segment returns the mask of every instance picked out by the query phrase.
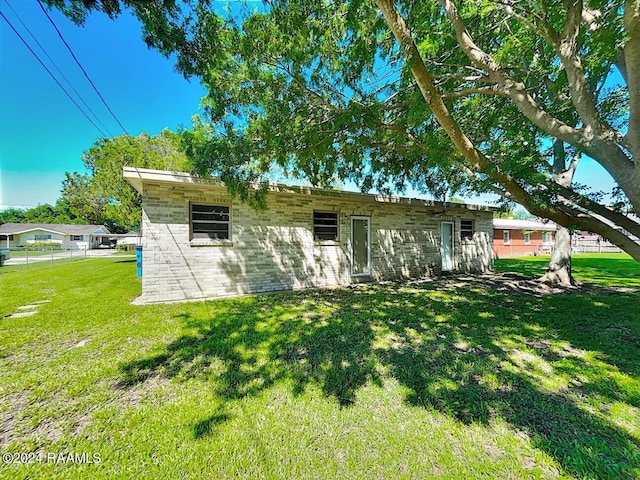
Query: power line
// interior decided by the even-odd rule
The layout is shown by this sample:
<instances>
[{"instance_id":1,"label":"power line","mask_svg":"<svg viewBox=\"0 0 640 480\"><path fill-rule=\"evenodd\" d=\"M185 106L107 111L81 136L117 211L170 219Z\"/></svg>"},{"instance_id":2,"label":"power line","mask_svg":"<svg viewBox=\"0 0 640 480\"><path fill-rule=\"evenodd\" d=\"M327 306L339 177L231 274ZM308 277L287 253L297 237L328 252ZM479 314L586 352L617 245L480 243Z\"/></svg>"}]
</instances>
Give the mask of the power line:
<instances>
[{"instance_id":1,"label":"power line","mask_svg":"<svg viewBox=\"0 0 640 480\"><path fill-rule=\"evenodd\" d=\"M128 134L125 128L115 115L109 106L106 102L101 94L75 55L73 51L69 45L66 41L58 28L42 4L40 0L38 0L38 4L56 31L58 35L68 50L78 66L81 70L86 78L89 82L98 96L109 112L121 128L125 134Z\"/></svg>"},{"instance_id":2,"label":"power line","mask_svg":"<svg viewBox=\"0 0 640 480\"><path fill-rule=\"evenodd\" d=\"M97 115L87 103L79 92L75 89L73 85L58 66L48 53L44 46L39 41L29 28L23 21L7 0L4 1L21 24L22 25L52 64L83 104L89 111L104 130L108 133L111 138L113 136L110 131Z\"/></svg>"},{"instance_id":3,"label":"power line","mask_svg":"<svg viewBox=\"0 0 640 480\"><path fill-rule=\"evenodd\" d=\"M85 117L98 131L103 137L107 137L104 133L96 124L86 113L74 99L48 68L34 51L20 34L13 25L4 14L1 10L0 15L6 22L40 64L47 72L72 102Z\"/></svg>"}]
</instances>

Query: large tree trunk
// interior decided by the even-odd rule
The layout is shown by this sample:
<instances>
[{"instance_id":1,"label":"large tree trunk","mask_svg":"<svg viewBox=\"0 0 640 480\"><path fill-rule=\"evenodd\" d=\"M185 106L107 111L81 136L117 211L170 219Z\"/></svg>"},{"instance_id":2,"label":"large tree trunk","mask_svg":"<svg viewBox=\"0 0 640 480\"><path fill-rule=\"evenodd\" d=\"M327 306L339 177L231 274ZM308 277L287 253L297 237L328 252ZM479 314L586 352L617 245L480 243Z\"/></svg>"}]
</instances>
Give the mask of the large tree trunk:
<instances>
[{"instance_id":1,"label":"large tree trunk","mask_svg":"<svg viewBox=\"0 0 640 480\"><path fill-rule=\"evenodd\" d=\"M568 286L574 286L578 283L572 276L571 251L571 236L570 232L567 228L559 226L556 235L555 247L545 274L540 279L540 281L551 285Z\"/></svg>"},{"instance_id":2,"label":"large tree trunk","mask_svg":"<svg viewBox=\"0 0 640 480\"><path fill-rule=\"evenodd\" d=\"M546 272L540 279L541 282L549 284L567 287L578 285L572 275L571 252L571 232L565 227L558 225L556 236L555 246ZM553 153L554 157L553 170L556 176L555 180L560 185L564 187L571 187L574 172L581 154L576 154L569 167L566 166L566 153L563 142L557 139L553 142Z\"/></svg>"}]
</instances>

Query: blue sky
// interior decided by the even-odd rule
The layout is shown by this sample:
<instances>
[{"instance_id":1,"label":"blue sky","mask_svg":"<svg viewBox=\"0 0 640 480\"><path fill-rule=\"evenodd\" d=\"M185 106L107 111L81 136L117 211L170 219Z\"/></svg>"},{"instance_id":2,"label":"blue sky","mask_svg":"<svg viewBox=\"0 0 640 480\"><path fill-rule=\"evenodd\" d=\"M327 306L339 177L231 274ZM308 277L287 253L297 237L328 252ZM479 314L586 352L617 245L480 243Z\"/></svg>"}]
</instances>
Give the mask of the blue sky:
<instances>
[{"instance_id":1,"label":"blue sky","mask_svg":"<svg viewBox=\"0 0 640 480\"><path fill-rule=\"evenodd\" d=\"M54 203L59 196L64 173L68 171L83 171L81 156L101 135L72 103L4 21L0 17L0 208L11 206L29 207L45 203ZM154 134L165 128L174 129L180 125L189 126L191 116L199 111L199 101L206 91L196 79L186 80L174 70L173 61L147 48L142 40L138 20L124 12L115 22L100 14L91 15L83 27L78 27L56 10L50 10L50 15L112 110L130 134L136 135L143 131ZM115 136L123 133L84 77L35 0L9 0L10 9L5 0L0 0L0 9L53 72L57 73L22 25L12 10L16 12L111 133ZM609 175L591 159L583 158L574 180L597 189L610 190L614 184ZM468 200L485 203L489 197ZM406 191L407 195L414 196L416 192ZM347 185L347 189L355 189L356 185Z\"/></svg>"},{"instance_id":2,"label":"blue sky","mask_svg":"<svg viewBox=\"0 0 640 480\"><path fill-rule=\"evenodd\" d=\"M4 21L0 17L0 205L33 206L42 203L54 203L59 195L65 171L84 171L81 156L101 135L70 101ZM126 13L113 22L103 15L95 14L89 17L84 27L78 27L56 10L49 13L111 109L129 133L135 135L141 132L157 133L166 127L174 129L179 125L190 126L190 117L198 111L200 99L206 92L196 79L188 81L174 71L173 62L148 49L142 40L138 20ZM123 133L84 77L35 0L10 0L10 4L96 114L115 137ZM0 9L54 73L58 74L4 1L0 0Z\"/></svg>"}]
</instances>

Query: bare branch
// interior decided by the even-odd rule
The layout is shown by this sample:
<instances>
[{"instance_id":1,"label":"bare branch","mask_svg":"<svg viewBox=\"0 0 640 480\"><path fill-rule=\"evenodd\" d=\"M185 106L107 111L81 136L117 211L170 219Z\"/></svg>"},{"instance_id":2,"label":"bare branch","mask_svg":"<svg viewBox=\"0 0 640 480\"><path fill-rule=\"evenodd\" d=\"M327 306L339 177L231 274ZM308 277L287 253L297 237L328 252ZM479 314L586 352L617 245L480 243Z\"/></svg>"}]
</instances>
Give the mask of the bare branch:
<instances>
[{"instance_id":1,"label":"bare branch","mask_svg":"<svg viewBox=\"0 0 640 480\"><path fill-rule=\"evenodd\" d=\"M493 0L494 3L504 6L507 14L516 19L528 27L534 32L548 41L552 46L557 42L558 34L549 24L544 17L538 14L530 9L524 8L517 4L510 1ZM532 21L528 16L534 17Z\"/></svg>"},{"instance_id":2,"label":"bare branch","mask_svg":"<svg viewBox=\"0 0 640 480\"><path fill-rule=\"evenodd\" d=\"M499 96L506 96L504 92L497 86L489 86L485 87L471 88L453 92L448 92L441 94L442 99L446 99L465 98L477 94Z\"/></svg>"}]
</instances>

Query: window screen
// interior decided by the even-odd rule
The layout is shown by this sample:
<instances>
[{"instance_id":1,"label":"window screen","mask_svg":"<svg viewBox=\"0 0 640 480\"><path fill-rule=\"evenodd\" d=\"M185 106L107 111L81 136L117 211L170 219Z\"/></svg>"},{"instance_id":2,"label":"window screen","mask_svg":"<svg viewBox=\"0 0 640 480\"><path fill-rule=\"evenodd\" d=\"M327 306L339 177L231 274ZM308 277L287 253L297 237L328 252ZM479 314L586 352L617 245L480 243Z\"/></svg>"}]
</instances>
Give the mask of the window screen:
<instances>
[{"instance_id":1,"label":"window screen","mask_svg":"<svg viewBox=\"0 0 640 480\"><path fill-rule=\"evenodd\" d=\"M191 204L192 239L230 239L230 206L201 205Z\"/></svg>"},{"instance_id":2,"label":"window screen","mask_svg":"<svg viewBox=\"0 0 640 480\"><path fill-rule=\"evenodd\" d=\"M314 211L313 216L313 228L314 240L331 240L338 241L338 214L335 212L320 212Z\"/></svg>"},{"instance_id":3,"label":"window screen","mask_svg":"<svg viewBox=\"0 0 640 480\"><path fill-rule=\"evenodd\" d=\"M460 229L461 239L466 239L471 240L473 237L473 220L461 220L461 225Z\"/></svg>"}]
</instances>

